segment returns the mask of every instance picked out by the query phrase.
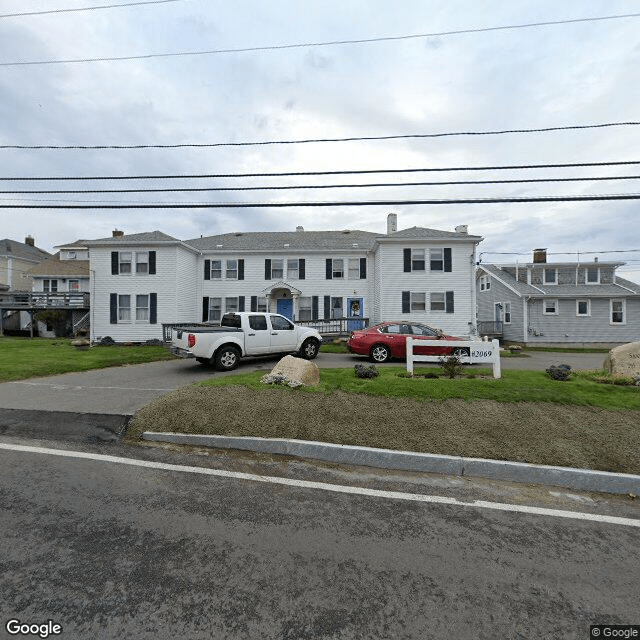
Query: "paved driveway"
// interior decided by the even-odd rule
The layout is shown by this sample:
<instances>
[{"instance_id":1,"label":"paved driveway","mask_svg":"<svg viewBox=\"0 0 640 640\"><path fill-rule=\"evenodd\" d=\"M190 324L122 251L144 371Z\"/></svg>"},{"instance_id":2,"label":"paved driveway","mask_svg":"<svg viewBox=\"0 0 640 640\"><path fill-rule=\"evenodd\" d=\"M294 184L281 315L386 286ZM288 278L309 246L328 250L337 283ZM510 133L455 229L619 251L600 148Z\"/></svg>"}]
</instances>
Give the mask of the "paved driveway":
<instances>
[{"instance_id":1,"label":"paved driveway","mask_svg":"<svg viewBox=\"0 0 640 640\"><path fill-rule=\"evenodd\" d=\"M174 360L96 370L10 382L0 383L0 408L75 412L105 414L131 414L154 399L180 387L212 377L227 376L235 373L259 370L269 371L280 358L276 355L248 360L242 363L236 372L222 373L203 367L192 360ZM535 352L528 358L502 358L503 369L530 369L543 370L552 364L567 363L575 369L597 369L601 367L605 354L567 354ZM320 368L350 367L357 363L367 363L367 359L360 356L320 353L316 361ZM390 366L398 366L399 362L393 362Z\"/></svg>"}]
</instances>

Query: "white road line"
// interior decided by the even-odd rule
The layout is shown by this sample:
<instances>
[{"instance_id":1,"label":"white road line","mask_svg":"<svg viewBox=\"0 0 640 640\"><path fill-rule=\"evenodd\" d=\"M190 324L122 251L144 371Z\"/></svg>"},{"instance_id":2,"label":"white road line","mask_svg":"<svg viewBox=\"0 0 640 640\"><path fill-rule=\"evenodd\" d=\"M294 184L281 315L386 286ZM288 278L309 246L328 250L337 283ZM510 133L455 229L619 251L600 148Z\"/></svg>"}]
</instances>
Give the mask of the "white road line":
<instances>
[{"instance_id":1,"label":"white road line","mask_svg":"<svg viewBox=\"0 0 640 640\"><path fill-rule=\"evenodd\" d=\"M529 506L490 502L481 500L461 501L456 498L371 489L360 487L258 475L245 473L164 463L91 453L0 443L0 449L14 451L83 459L170 471L199 474L234 479L334 492L397 500L452 505L468 508L472 507L552 517L583 520L601 523L636 527L640 528L640 519L636 519Z\"/></svg>"},{"instance_id":2,"label":"white road line","mask_svg":"<svg viewBox=\"0 0 640 640\"><path fill-rule=\"evenodd\" d=\"M10 381L9 384L36 386L43 386L50 387L56 390L63 390L67 389L78 390L96 389L103 390L114 390L137 391L151 391L170 392L175 390L175 387L171 388L145 388L127 387L105 386L89 386L67 385L48 383L40 383L16 381Z\"/></svg>"}]
</instances>

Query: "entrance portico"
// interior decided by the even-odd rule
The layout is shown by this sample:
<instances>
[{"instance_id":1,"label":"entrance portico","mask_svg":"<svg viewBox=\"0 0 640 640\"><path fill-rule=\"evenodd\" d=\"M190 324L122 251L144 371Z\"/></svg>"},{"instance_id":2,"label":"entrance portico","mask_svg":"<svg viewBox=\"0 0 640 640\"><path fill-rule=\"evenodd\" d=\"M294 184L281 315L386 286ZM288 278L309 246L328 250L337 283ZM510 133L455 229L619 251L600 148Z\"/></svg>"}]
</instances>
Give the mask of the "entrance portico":
<instances>
[{"instance_id":1,"label":"entrance portico","mask_svg":"<svg viewBox=\"0 0 640 640\"><path fill-rule=\"evenodd\" d=\"M281 281L262 289L267 301L267 311L273 313L278 313L292 320L297 314L299 307L299 299L302 292L291 284Z\"/></svg>"}]
</instances>

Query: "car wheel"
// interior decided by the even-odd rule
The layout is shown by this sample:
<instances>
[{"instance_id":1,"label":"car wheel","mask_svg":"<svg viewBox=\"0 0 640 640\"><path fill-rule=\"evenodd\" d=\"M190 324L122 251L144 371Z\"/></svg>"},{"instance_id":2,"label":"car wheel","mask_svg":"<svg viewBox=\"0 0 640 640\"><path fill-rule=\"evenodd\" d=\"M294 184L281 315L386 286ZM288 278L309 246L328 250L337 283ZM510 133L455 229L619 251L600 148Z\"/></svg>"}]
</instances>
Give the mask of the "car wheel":
<instances>
[{"instance_id":1,"label":"car wheel","mask_svg":"<svg viewBox=\"0 0 640 640\"><path fill-rule=\"evenodd\" d=\"M309 360L316 358L319 350L319 344L317 340L313 339L307 339L303 344L298 354L303 358Z\"/></svg>"},{"instance_id":2,"label":"car wheel","mask_svg":"<svg viewBox=\"0 0 640 640\"><path fill-rule=\"evenodd\" d=\"M386 362L390 359L391 355L390 349L384 345L375 345L370 352L370 358L373 362L382 363Z\"/></svg>"},{"instance_id":3,"label":"car wheel","mask_svg":"<svg viewBox=\"0 0 640 640\"><path fill-rule=\"evenodd\" d=\"M215 367L221 371L230 371L234 369L238 366L240 355L240 353L237 348L229 346L221 348L217 353L215 357Z\"/></svg>"},{"instance_id":4,"label":"car wheel","mask_svg":"<svg viewBox=\"0 0 640 640\"><path fill-rule=\"evenodd\" d=\"M464 356L469 356L470 352L469 348L454 348L451 353L451 355L459 357Z\"/></svg>"}]
</instances>

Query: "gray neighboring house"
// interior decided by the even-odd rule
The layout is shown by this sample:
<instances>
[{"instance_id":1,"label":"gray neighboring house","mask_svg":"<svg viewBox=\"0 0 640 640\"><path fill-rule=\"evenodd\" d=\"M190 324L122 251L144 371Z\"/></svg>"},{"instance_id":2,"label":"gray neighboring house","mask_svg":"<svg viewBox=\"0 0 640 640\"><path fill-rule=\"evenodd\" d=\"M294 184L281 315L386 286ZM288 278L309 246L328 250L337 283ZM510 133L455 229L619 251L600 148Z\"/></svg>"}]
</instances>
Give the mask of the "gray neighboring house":
<instances>
[{"instance_id":1,"label":"gray neighboring house","mask_svg":"<svg viewBox=\"0 0 640 640\"><path fill-rule=\"evenodd\" d=\"M640 340L640 285L620 277L615 272L624 262L552 262L546 261L546 249L534 250L534 258L532 263L502 265L479 264L476 271L477 316L479 334L502 338L506 342L514 342L538 346L611 346Z\"/></svg>"}]
</instances>

